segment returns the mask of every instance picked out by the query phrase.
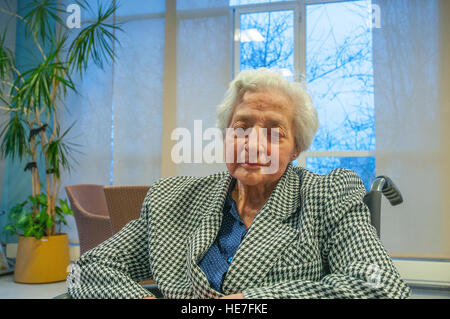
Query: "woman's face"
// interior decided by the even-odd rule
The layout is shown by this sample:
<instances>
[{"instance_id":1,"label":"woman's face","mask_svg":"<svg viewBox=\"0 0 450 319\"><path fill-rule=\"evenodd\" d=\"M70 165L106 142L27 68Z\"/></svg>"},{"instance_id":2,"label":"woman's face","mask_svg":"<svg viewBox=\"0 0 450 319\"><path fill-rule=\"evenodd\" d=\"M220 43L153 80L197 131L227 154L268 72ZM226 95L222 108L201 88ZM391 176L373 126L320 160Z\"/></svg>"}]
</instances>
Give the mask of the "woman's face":
<instances>
[{"instance_id":1,"label":"woman's face","mask_svg":"<svg viewBox=\"0 0 450 319\"><path fill-rule=\"evenodd\" d=\"M235 106L225 139L225 155L227 168L231 174L245 185L256 185L276 182L283 174L289 162L295 159L299 153L295 146L293 121L294 111L292 103L288 97L280 91L275 89L269 89L252 92L246 92L239 103ZM241 129L247 133L240 135L231 129ZM262 129L266 128L266 133Z\"/></svg>"}]
</instances>

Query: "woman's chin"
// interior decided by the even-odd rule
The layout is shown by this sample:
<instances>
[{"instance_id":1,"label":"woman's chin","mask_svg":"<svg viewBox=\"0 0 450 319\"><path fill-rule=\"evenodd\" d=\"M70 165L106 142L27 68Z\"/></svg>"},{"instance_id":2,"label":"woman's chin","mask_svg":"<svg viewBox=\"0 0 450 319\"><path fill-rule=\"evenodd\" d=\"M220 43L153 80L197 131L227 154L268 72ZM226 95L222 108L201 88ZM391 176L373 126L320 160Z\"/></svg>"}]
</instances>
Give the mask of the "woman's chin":
<instances>
[{"instance_id":1,"label":"woman's chin","mask_svg":"<svg viewBox=\"0 0 450 319\"><path fill-rule=\"evenodd\" d=\"M268 178L267 174L262 173L260 168L256 168L252 167L248 168L242 165L239 165L234 172L234 176L239 180L246 185L256 185L262 182Z\"/></svg>"}]
</instances>

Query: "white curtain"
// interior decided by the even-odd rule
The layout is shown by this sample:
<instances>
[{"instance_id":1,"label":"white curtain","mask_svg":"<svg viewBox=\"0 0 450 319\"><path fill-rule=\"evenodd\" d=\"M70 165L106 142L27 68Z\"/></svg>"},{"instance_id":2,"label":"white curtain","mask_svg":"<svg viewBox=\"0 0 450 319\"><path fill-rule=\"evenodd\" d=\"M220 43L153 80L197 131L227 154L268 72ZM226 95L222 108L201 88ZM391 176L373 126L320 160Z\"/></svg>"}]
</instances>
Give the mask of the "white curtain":
<instances>
[{"instance_id":1,"label":"white curtain","mask_svg":"<svg viewBox=\"0 0 450 319\"><path fill-rule=\"evenodd\" d=\"M164 1L150 1L161 5L150 6L145 12L143 7L136 7L140 14L156 14L151 18L142 18L125 22L123 26L124 33L119 33L119 39L121 46L117 48L118 60L114 67L113 100L114 119L113 154L113 185L150 185L160 176L161 156L162 108L163 63L164 53L164 10L159 16L154 10L160 8L164 9ZM132 7L127 1L128 8ZM139 3L143 1L135 1Z\"/></svg>"},{"instance_id":2,"label":"white curtain","mask_svg":"<svg viewBox=\"0 0 450 319\"><path fill-rule=\"evenodd\" d=\"M443 178L447 178L442 173L442 159L448 142L441 134L440 120L443 110L439 95L439 44L439 33L450 30L439 30L439 0L379 0L372 2L380 7L381 19L381 28L373 28L373 48L375 91L376 159L377 175L387 175L392 178L402 192L404 203L396 207L391 207L386 200L383 201L381 221L381 240L392 255L403 255L423 257L450 257L450 247L447 233L450 226L447 208L443 204L449 190L441 188Z\"/></svg>"},{"instance_id":3,"label":"white curtain","mask_svg":"<svg viewBox=\"0 0 450 319\"><path fill-rule=\"evenodd\" d=\"M202 120L203 133L207 128L216 127L216 106L221 102L230 80L231 60L231 44L228 0L217 0L213 1L199 0L177 0L177 19L178 23L177 38L177 113L176 126L187 128L190 132L194 132L194 120ZM185 175L204 176L227 168L222 164L208 164L204 163L195 163L181 164L177 165L177 175ZM211 142L205 139L203 146ZM192 163L194 158L194 153L192 148ZM191 139L193 145L193 133Z\"/></svg>"},{"instance_id":4,"label":"white curtain","mask_svg":"<svg viewBox=\"0 0 450 319\"><path fill-rule=\"evenodd\" d=\"M75 154L79 164L75 166L70 176L66 175L62 181L61 198L66 196L63 186L77 184L126 185L150 185L160 177L162 114L163 55L164 47L164 20L165 0L144 1L140 0L128 0L118 7L115 18L123 30L116 32L120 45L116 44L114 48L117 55L116 63L107 65L102 70L91 64L86 74L81 78L76 79L79 94L71 93L67 96L65 103L70 112L61 115L62 127L68 127L75 119L77 122L71 132L72 141L80 145L81 155ZM62 230L68 233L70 242L77 242L78 238L74 220L70 219L69 224L70 228ZM89 16L82 13L82 17L89 20Z\"/></svg>"}]
</instances>

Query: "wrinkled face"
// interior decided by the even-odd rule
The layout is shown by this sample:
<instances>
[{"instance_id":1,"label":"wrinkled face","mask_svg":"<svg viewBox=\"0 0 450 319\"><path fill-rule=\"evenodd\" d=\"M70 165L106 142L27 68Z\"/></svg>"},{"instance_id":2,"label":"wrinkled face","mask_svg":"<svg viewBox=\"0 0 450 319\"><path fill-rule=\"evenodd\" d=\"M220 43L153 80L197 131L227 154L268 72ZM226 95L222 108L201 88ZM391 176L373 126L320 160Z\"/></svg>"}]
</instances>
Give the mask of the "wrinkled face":
<instances>
[{"instance_id":1,"label":"wrinkled face","mask_svg":"<svg viewBox=\"0 0 450 319\"><path fill-rule=\"evenodd\" d=\"M294 129L294 110L291 100L283 93L274 89L270 89L245 93L240 102L235 106L225 139L225 152L227 168L231 174L245 185L256 185L276 182L283 174L288 164L299 155L299 150L295 148ZM239 129L246 134L238 134Z\"/></svg>"}]
</instances>

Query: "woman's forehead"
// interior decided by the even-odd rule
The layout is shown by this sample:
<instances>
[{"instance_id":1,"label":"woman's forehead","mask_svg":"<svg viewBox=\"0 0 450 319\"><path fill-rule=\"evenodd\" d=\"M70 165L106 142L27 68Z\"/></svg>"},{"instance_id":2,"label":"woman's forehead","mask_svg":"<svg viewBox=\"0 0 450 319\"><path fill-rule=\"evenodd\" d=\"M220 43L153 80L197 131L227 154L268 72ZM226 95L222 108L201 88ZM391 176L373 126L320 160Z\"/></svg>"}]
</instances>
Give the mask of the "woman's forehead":
<instances>
[{"instance_id":1,"label":"woman's forehead","mask_svg":"<svg viewBox=\"0 0 450 319\"><path fill-rule=\"evenodd\" d=\"M279 112L279 110L269 110L259 111L255 109L247 108L246 107L236 109L235 113L233 116L233 123L238 121L247 123L251 124L257 122L261 122L265 123L267 127L271 127L275 126L280 125L286 126L290 121L288 120L291 118L287 112Z\"/></svg>"},{"instance_id":2,"label":"woman's forehead","mask_svg":"<svg viewBox=\"0 0 450 319\"><path fill-rule=\"evenodd\" d=\"M291 104L292 102L290 98L283 90L276 88L261 88L259 89L246 91L241 98L241 102L262 101L269 103Z\"/></svg>"},{"instance_id":3,"label":"woman's forehead","mask_svg":"<svg viewBox=\"0 0 450 319\"><path fill-rule=\"evenodd\" d=\"M289 98L282 91L275 89L264 89L266 90L252 91L247 91L242 98L240 102L235 106L233 117L238 116L248 116L249 114L262 111L271 115L275 119L279 119L281 120L287 116L292 117L293 105Z\"/></svg>"}]
</instances>

